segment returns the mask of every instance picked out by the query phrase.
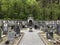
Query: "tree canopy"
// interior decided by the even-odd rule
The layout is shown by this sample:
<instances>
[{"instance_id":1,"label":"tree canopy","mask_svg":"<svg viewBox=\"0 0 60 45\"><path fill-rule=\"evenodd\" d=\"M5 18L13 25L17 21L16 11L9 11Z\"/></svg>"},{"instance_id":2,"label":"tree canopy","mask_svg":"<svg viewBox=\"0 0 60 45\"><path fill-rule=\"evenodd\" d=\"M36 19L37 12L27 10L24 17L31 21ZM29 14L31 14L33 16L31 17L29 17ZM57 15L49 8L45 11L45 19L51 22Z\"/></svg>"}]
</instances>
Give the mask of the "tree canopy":
<instances>
[{"instance_id":1,"label":"tree canopy","mask_svg":"<svg viewBox=\"0 0 60 45\"><path fill-rule=\"evenodd\" d=\"M34 18L36 20L60 20L60 4L59 0L50 0L52 1L48 0L0 0L0 19L12 19L23 20L27 20L27 17L31 14Z\"/></svg>"}]
</instances>

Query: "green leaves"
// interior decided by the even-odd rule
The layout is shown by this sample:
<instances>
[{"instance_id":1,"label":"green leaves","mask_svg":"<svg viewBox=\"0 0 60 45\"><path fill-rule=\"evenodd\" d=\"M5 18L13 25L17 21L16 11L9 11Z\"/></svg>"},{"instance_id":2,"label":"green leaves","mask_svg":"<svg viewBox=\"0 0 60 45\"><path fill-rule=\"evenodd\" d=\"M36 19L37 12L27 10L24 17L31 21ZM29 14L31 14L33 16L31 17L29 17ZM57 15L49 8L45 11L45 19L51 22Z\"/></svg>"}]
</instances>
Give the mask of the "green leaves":
<instances>
[{"instance_id":1,"label":"green leaves","mask_svg":"<svg viewBox=\"0 0 60 45\"><path fill-rule=\"evenodd\" d=\"M33 16L35 20L56 20L60 19L60 4L53 3L51 4L50 5L49 1L43 1L45 0L40 1L32 0L1 0L0 3L0 19L16 19L23 20L27 20L27 18L31 13L32 15ZM44 6L44 7L43 8L43 6Z\"/></svg>"}]
</instances>

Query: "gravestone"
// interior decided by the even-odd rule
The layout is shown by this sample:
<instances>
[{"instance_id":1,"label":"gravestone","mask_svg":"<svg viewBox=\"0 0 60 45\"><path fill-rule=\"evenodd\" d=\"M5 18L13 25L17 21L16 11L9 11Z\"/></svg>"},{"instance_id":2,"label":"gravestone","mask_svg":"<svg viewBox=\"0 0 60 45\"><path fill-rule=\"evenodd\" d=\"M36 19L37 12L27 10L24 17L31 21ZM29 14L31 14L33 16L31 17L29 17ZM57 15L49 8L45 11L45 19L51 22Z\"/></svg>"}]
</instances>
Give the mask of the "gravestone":
<instances>
[{"instance_id":1,"label":"gravestone","mask_svg":"<svg viewBox=\"0 0 60 45\"><path fill-rule=\"evenodd\" d=\"M2 28L4 36L6 33L7 35L8 28L8 24L7 23L3 23Z\"/></svg>"},{"instance_id":2,"label":"gravestone","mask_svg":"<svg viewBox=\"0 0 60 45\"><path fill-rule=\"evenodd\" d=\"M50 39L49 32L46 32L46 38L49 39Z\"/></svg>"},{"instance_id":3,"label":"gravestone","mask_svg":"<svg viewBox=\"0 0 60 45\"><path fill-rule=\"evenodd\" d=\"M14 28L14 29L16 33L16 37L18 35L19 36L20 35L20 31L19 24L17 22Z\"/></svg>"},{"instance_id":4,"label":"gravestone","mask_svg":"<svg viewBox=\"0 0 60 45\"><path fill-rule=\"evenodd\" d=\"M32 27L30 27L29 30L29 32L33 32Z\"/></svg>"},{"instance_id":5,"label":"gravestone","mask_svg":"<svg viewBox=\"0 0 60 45\"><path fill-rule=\"evenodd\" d=\"M46 35L47 39L53 39L53 31L49 31L51 32L46 32Z\"/></svg>"},{"instance_id":6,"label":"gravestone","mask_svg":"<svg viewBox=\"0 0 60 45\"><path fill-rule=\"evenodd\" d=\"M1 32L2 32L0 27L0 42L1 40Z\"/></svg>"},{"instance_id":7,"label":"gravestone","mask_svg":"<svg viewBox=\"0 0 60 45\"><path fill-rule=\"evenodd\" d=\"M15 34L14 29L13 31L12 29L8 31L8 36L7 34L8 38L8 39L11 45L13 44L15 38Z\"/></svg>"},{"instance_id":8,"label":"gravestone","mask_svg":"<svg viewBox=\"0 0 60 45\"><path fill-rule=\"evenodd\" d=\"M35 25L34 28L37 29L37 25Z\"/></svg>"},{"instance_id":9,"label":"gravestone","mask_svg":"<svg viewBox=\"0 0 60 45\"><path fill-rule=\"evenodd\" d=\"M40 28L39 24L35 24L34 27L36 29L40 29Z\"/></svg>"},{"instance_id":10,"label":"gravestone","mask_svg":"<svg viewBox=\"0 0 60 45\"><path fill-rule=\"evenodd\" d=\"M25 21L22 21L22 28L25 28Z\"/></svg>"},{"instance_id":11,"label":"gravestone","mask_svg":"<svg viewBox=\"0 0 60 45\"><path fill-rule=\"evenodd\" d=\"M51 38L53 38L53 30L51 30L50 33L49 33Z\"/></svg>"},{"instance_id":12,"label":"gravestone","mask_svg":"<svg viewBox=\"0 0 60 45\"><path fill-rule=\"evenodd\" d=\"M57 24L57 30L56 31L59 36L60 34L60 24Z\"/></svg>"}]
</instances>

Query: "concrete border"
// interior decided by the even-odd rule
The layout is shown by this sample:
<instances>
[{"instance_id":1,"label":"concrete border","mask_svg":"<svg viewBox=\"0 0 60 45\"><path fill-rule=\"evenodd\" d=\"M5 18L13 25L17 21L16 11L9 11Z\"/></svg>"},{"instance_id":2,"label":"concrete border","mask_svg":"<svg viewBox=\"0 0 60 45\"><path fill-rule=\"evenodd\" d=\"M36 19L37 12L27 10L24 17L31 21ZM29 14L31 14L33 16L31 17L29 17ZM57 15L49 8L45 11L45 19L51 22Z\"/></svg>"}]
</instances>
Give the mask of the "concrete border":
<instances>
[{"instance_id":1,"label":"concrete border","mask_svg":"<svg viewBox=\"0 0 60 45\"><path fill-rule=\"evenodd\" d=\"M21 38L20 38L18 43L16 44L18 45L19 45L19 44L23 38L24 34L24 32Z\"/></svg>"},{"instance_id":2,"label":"concrete border","mask_svg":"<svg viewBox=\"0 0 60 45\"><path fill-rule=\"evenodd\" d=\"M48 45L46 41L44 39L40 34L40 31L38 34L41 39L43 42L44 43L46 44L44 45Z\"/></svg>"}]
</instances>

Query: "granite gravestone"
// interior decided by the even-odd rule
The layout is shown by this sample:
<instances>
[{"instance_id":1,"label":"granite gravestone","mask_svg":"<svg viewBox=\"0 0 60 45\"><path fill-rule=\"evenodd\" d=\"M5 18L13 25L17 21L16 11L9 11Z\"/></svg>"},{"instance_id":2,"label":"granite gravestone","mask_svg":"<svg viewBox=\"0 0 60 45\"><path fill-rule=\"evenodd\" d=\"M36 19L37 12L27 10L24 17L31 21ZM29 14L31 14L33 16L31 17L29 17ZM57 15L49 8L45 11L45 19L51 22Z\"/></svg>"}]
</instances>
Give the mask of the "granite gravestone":
<instances>
[{"instance_id":1,"label":"granite gravestone","mask_svg":"<svg viewBox=\"0 0 60 45\"><path fill-rule=\"evenodd\" d=\"M35 30L36 29L40 29L40 27L38 23L34 25Z\"/></svg>"},{"instance_id":2,"label":"granite gravestone","mask_svg":"<svg viewBox=\"0 0 60 45\"><path fill-rule=\"evenodd\" d=\"M37 25L35 25L34 28L37 29Z\"/></svg>"},{"instance_id":3,"label":"granite gravestone","mask_svg":"<svg viewBox=\"0 0 60 45\"><path fill-rule=\"evenodd\" d=\"M25 28L25 21L23 21L22 24L22 28Z\"/></svg>"},{"instance_id":4,"label":"granite gravestone","mask_svg":"<svg viewBox=\"0 0 60 45\"><path fill-rule=\"evenodd\" d=\"M15 34L14 29L13 31L12 29L8 31L8 39L11 45L13 44L15 36Z\"/></svg>"},{"instance_id":5,"label":"granite gravestone","mask_svg":"<svg viewBox=\"0 0 60 45\"><path fill-rule=\"evenodd\" d=\"M46 35L47 39L53 39L53 31L52 30L47 32L46 31Z\"/></svg>"},{"instance_id":6,"label":"granite gravestone","mask_svg":"<svg viewBox=\"0 0 60 45\"><path fill-rule=\"evenodd\" d=\"M56 31L59 36L60 34L60 24L57 24L57 31Z\"/></svg>"},{"instance_id":7,"label":"granite gravestone","mask_svg":"<svg viewBox=\"0 0 60 45\"><path fill-rule=\"evenodd\" d=\"M1 22L4 23L2 25L3 35L6 35L8 30L8 25L6 21Z\"/></svg>"},{"instance_id":8,"label":"granite gravestone","mask_svg":"<svg viewBox=\"0 0 60 45\"><path fill-rule=\"evenodd\" d=\"M49 34L50 34L51 40L53 37L53 30L51 30Z\"/></svg>"},{"instance_id":9,"label":"granite gravestone","mask_svg":"<svg viewBox=\"0 0 60 45\"><path fill-rule=\"evenodd\" d=\"M20 35L20 31L19 24L17 22L14 28L15 32L16 32L16 36L19 36Z\"/></svg>"},{"instance_id":10,"label":"granite gravestone","mask_svg":"<svg viewBox=\"0 0 60 45\"><path fill-rule=\"evenodd\" d=\"M1 27L0 29L0 42L1 40Z\"/></svg>"}]
</instances>

